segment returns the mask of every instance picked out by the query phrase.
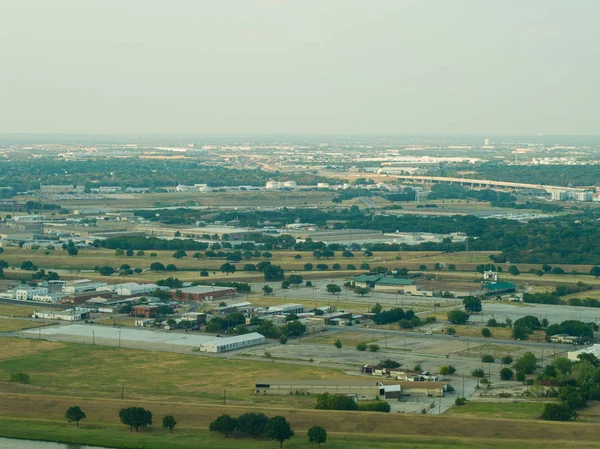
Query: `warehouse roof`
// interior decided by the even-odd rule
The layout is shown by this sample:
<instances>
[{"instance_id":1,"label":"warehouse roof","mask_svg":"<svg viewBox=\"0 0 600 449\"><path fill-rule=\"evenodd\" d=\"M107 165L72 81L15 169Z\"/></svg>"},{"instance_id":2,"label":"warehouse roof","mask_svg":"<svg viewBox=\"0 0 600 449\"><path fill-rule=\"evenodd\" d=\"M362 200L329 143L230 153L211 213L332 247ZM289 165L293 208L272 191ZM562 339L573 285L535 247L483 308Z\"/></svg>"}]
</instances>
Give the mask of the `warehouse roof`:
<instances>
[{"instance_id":1,"label":"warehouse roof","mask_svg":"<svg viewBox=\"0 0 600 449\"><path fill-rule=\"evenodd\" d=\"M410 285L414 284L415 280L413 279L394 278L392 277L381 277L376 283L376 284L383 285Z\"/></svg>"}]
</instances>

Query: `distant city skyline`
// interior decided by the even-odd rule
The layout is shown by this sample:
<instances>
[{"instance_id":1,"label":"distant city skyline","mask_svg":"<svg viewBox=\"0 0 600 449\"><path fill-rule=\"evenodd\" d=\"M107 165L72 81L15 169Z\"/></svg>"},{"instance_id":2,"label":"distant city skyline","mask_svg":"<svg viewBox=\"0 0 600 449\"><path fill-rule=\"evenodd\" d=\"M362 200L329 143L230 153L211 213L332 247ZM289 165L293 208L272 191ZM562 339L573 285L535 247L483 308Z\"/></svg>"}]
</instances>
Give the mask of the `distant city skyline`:
<instances>
[{"instance_id":1,"label":"distant city skyline","mask_svg":"<svg viewBox=\"0 0 600 449\"><path fill-rule=\"evenodd\" d=\"M399 134L480 136L493 142L495 136L598 135L600 88L597 83L600 61L596 56L600 33L595 21L600 15L600 2L589 0L501 0L484 2L477 0L243 0L213 1L108 0L83 2L75 0L5 0L0 17L0 40L4 55L0 75L0 134L39 133L157 135L311 134L316 135Z\"/></svg>"}]
</instances>

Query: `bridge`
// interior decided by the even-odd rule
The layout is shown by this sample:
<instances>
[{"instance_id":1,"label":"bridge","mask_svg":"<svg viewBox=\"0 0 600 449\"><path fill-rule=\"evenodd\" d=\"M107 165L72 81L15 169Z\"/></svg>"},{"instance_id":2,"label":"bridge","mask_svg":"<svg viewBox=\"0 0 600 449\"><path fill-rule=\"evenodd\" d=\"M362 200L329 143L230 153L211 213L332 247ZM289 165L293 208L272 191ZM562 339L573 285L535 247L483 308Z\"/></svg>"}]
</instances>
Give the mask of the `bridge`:
<instances>
[{"instance_id":1,"label":"bridge","mask_svg":"<svg viewBox=\"0 0 600 449\"><path fill-rule=\"evenodd\" d=\"M517 189L531 189L544 190L549 193L559 190L562 191L575 191L582 192L590 189L559 186L536 184L519 183L513 182L479 179L444 177L430 176L408 175L394 175L394 178L410 180L419 183L442 183L440 182L453 183L475 187L486 188L497 187Z\"/></svg>"}]
</instances>

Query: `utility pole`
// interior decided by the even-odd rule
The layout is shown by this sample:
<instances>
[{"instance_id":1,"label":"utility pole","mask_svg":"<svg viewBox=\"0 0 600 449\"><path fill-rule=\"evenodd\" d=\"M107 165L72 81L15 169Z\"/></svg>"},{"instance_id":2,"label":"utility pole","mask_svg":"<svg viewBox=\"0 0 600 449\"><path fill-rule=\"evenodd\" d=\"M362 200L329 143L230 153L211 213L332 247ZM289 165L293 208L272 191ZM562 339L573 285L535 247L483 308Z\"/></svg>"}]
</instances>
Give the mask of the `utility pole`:
<instances>
[{"instance_id":1,"label":"utility pole","mask_svg":"<svg viewBox=\"0 0 600 449\"><path fill-rule=\"evenodd\" d=\"M223 405L226 405L226 389L224 389L223 398Z\"/></svg>"},{"instance_id":2,"label":"utility pole","mask_svg":"<svg viewBox=\"0 0 600 449\"><path fill-rule=\"evenodd\" d=\"M124 398L124 384L122 384L121 399L122 401Z\"/></svg>"},{"instance_id":3,"label":"utility pole","mask_svg":"<svg viewBox=\"0 0 600 449\"><path fill-rule=\"evenodd\" d=\"M95 344L95 332L96 331L92 330L93 344L94 346Z\"/></svg>"}]
</instances>

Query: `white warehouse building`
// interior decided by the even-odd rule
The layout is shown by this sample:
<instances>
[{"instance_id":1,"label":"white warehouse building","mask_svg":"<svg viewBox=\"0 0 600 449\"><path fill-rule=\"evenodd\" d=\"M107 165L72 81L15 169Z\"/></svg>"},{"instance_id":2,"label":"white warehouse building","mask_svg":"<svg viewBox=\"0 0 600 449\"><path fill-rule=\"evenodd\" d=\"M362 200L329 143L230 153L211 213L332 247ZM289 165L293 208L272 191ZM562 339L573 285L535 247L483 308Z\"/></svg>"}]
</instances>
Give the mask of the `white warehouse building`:
<instances>
[{"instance_id":1,"label":"white warehouse building","mask_svg":"<svg viewBox=\"0 0 600 449\"><path fill-rule=\"evenodd\" d=\"M153 292L157 289L167 290L167 287L160 287L157 285L152 283L146 284L141 284L130 282L131 283L126 283L111 285L107 285L99 287L96 291L109 291L121 296L128 296L149 294Z\"/></svg>"},{"instance_id":2,"label":"white warehouse building","mask_svg":"<svg viewBox=\"0 0 600 449\"><path fill-rule=\"evenodd\" d=\"M261 334L254 332L252 333L237 336L220 338L218 337L200 345L199 350L203 352L216 353L224 352L239 349L250 346L265 344L265 337Z\"/></svg>"}]
</instances>

